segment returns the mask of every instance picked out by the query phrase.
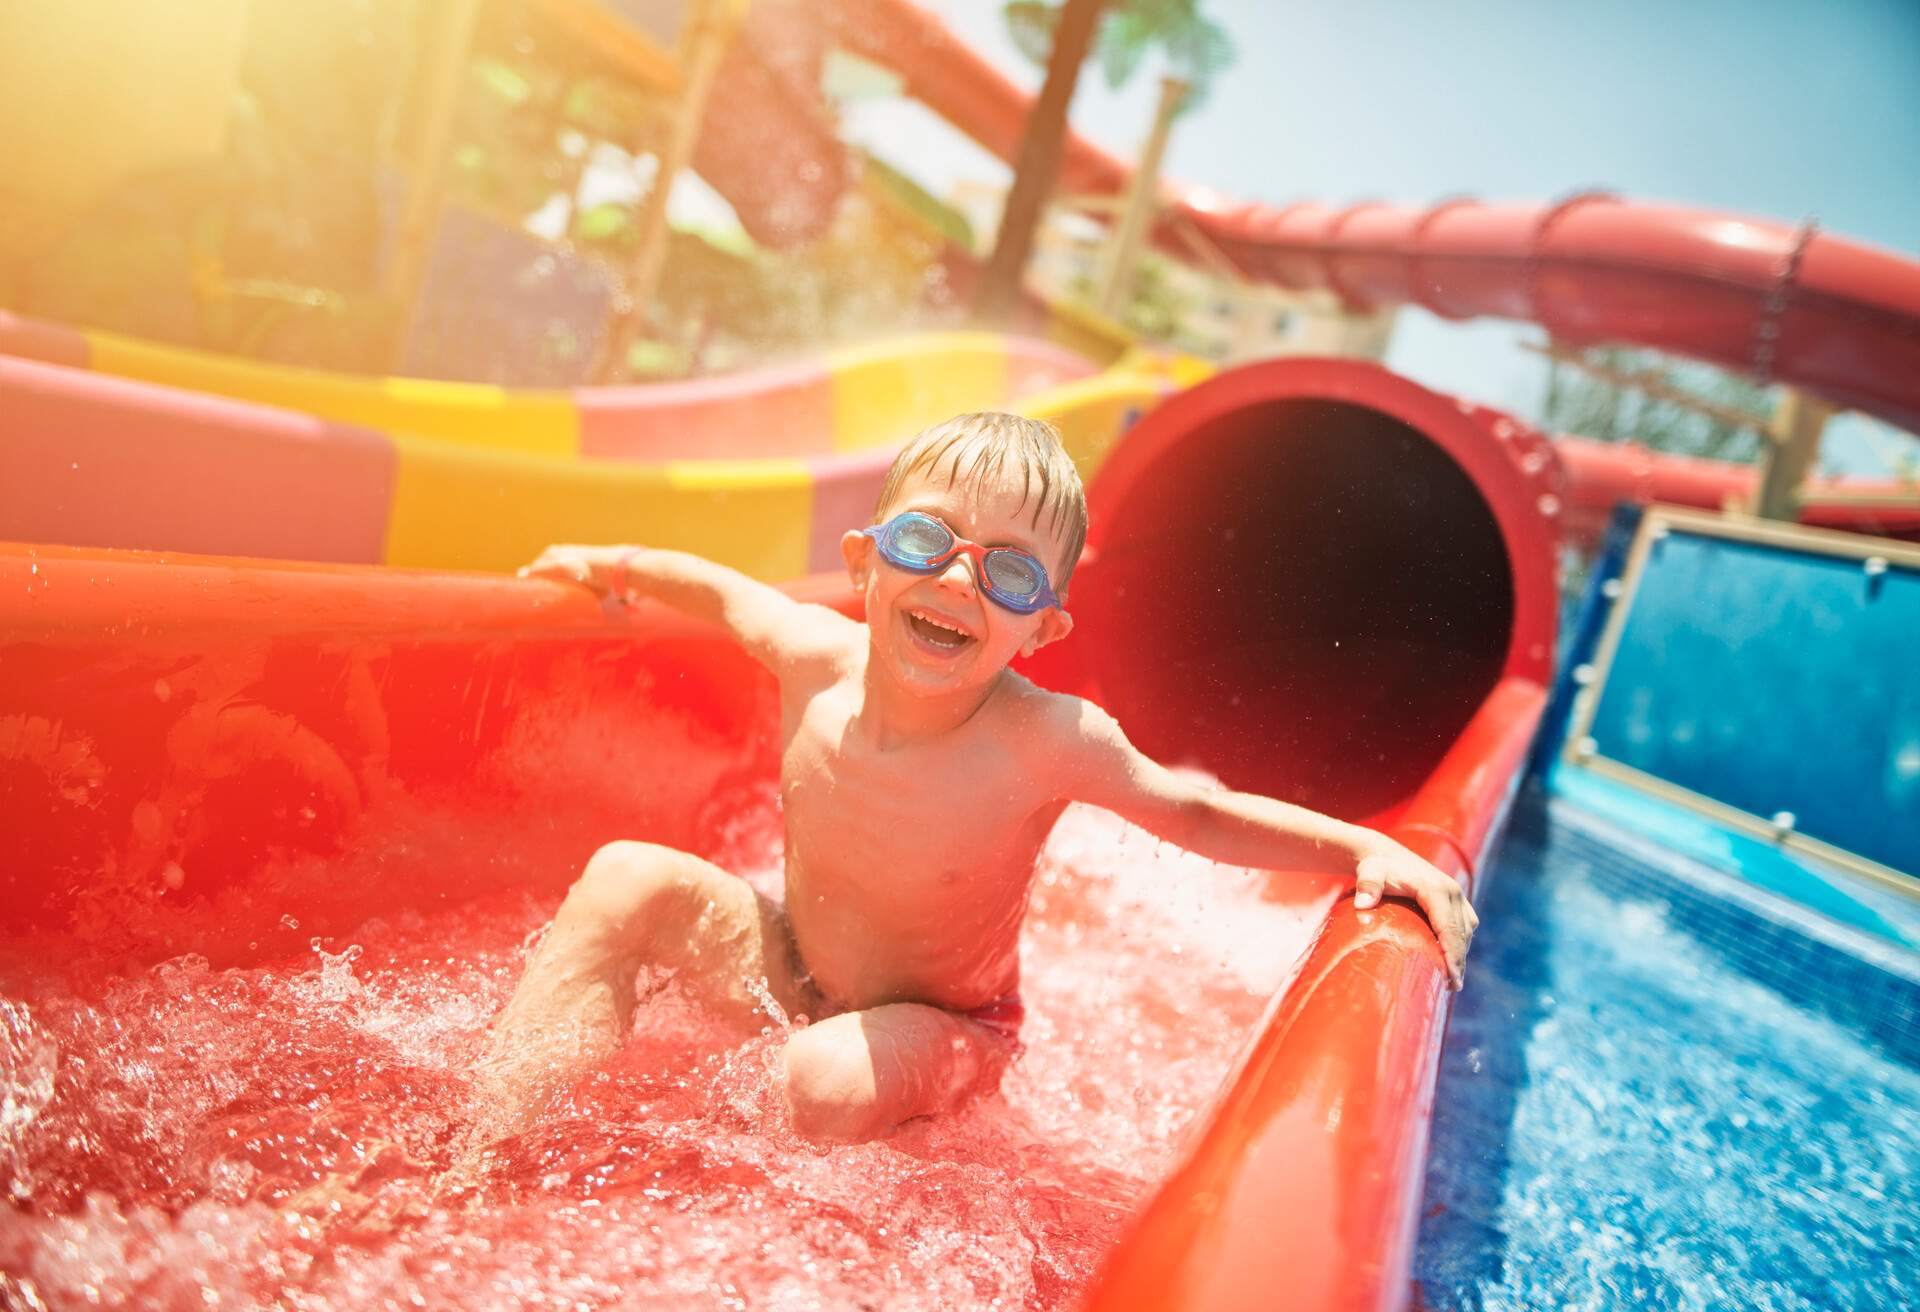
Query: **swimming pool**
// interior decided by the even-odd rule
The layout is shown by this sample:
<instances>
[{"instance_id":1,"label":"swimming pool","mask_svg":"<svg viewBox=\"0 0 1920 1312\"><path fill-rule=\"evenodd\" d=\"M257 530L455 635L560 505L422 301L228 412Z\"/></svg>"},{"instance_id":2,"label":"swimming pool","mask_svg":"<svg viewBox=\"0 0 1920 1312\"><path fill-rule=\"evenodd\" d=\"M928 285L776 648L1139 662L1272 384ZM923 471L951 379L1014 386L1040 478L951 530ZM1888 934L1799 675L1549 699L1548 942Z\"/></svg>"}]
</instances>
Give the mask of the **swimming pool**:
<instances>
[{"instance_id":1,"label":"swimming pool","mask_svg":"<svg viewBox=\"0 0 1920 1312\"><path fill-rule=\"evenodd\" d=\"M1701 914L1702 898L1683 861L1625 845L1577 808L1531 794L1517 810L1509 837L1482 897L1483 928L1442 1060L1419 1251L1416 1306L1442 1312L1506 1309L1876 1309L1920 1306L1920 1064L1903 1036L1920 999L1920 970L1885 977L1888 1008L1864 1014L1857 1005L1859 984L1818 968L1823 955L1781 947L1765 972L1740 956L1724 917Z\"/></svg>"}]
</instances>

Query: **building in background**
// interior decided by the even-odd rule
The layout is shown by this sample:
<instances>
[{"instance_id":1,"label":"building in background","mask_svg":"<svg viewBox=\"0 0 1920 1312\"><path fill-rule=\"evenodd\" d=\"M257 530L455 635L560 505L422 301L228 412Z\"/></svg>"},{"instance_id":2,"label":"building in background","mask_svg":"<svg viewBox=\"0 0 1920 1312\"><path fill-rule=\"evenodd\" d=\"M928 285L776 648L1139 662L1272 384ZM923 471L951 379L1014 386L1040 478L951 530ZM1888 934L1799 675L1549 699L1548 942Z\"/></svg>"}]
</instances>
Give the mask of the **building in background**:
<instances>
[{"instance_id":1,"label":"building in background","mask_svg":"<svg viewBox=\"0 0 1920 1312\"><path fill-rule=\"evenodd\" d=\"M1150 253L1142 259L1126 316L1127 329L1221 364L1285 355L1328 355L1382 360L1391 342L1396 310L1357 315L1343 310L1331 294L1292 291L1239 278L1221 258L1216 269L1203 268L1199 261ZM1086 308L1092 304L1108 230L1107 224L1067 204L1052 205L1039 231L1028 273L1029 288L1048 299ZM991 183L962 180L952 187L946 201L965 219L979 254L997 229L1005 188Z\"/></svg>"}]
</instances>

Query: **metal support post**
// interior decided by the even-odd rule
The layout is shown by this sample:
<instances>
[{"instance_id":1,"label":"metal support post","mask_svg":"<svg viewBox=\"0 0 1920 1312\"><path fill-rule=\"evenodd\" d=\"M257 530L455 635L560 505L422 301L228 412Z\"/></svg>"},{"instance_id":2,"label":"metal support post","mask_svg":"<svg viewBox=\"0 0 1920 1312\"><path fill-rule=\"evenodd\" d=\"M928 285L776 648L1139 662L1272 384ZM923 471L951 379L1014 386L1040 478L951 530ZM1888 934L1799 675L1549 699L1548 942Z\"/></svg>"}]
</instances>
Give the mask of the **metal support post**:
<instances>
[{"instance_id":1,"label":"metal support post","mask_svg":"<svg viewBox=\"0 0 1920 1312\"><path fill-rule=\"evenodd\" d=\"M628 355L658 289L669 246L668 203L673 184L691 160L716 74L745 14L740 0L698 0L683 45L681 93L669 119L667 139L657 154L657 170L642 208L634 251L625 281L623 309L614 317L596 369L597 382L611 382L622 378Z\"/></svg>"},{"instance_id":2,"label":"metal support post","mask_svg":"<svg viewBox=\"0 0 1920 1312\"><path fill-rule=\"evenodd\" d=\"M1753 510L1761 518L1791 521L1797 518L1803 484L1816 459L1825 425L1834 409L1820 399L1794 389L1785 389L1778 407L1766 431L1770 446L1764 455Z\"/></svg>"},{"instance_id":3,"label":"metal support post","mask_svg":"<svg viewBox=\"0 0 1920 1312\"><path fill-rule=\"evenodd\" d=\"M1162 78L1160 97L1152 130L1133 174L1124 211L1113 228L1104 255L1097 304L1102 313L1118 319L1130 297L1143 241L1158 211L1158 178L1173 119L1190 88L1184 80L1170 76Z\"/></svg>"},{"instance_id":4,"label":"metal support post","mask_svg":"<svg viewBox=\"0 0 1920 1312\"><path fill-rule=\"evenodd\" d=\"M421 28L422 49L417 65L420 82L414 117L402 136L414 146L414 174L409 181L383 286L387 337L385 356L390 372L400 372L432 248L440 223L446 188L446 170L454 120L464 85L481 0L441 0L427 8Z\"/></svg>"}]
</instances>

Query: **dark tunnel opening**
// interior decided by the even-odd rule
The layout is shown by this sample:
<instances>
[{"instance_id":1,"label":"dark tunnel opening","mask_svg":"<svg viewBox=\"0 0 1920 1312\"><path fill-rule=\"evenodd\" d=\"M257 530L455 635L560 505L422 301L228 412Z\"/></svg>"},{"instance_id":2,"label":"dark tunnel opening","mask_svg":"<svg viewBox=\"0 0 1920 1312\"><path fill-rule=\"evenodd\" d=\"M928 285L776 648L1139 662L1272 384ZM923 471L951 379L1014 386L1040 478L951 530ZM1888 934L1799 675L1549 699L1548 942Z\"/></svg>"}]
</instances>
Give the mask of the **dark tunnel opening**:
<instances>
[{"instance_id":1,"label":"dark tunnel opening","mask_svg":"<svg viewBox=\"0 0 1920 1312\"><path fill-rule=\"evenodd\" d=\"M1229 409L1162 447L1115 502L1103 505L1099 553L1073 589L1090 674L1135 744L1155 758L1199 765L1225 782L1354 820L1388 812L1425 778L1501 676L1514 626L1515 588L1505 543L1487 503L1467 473L1435 442L1389 413L1346 401L1287 398Z\"/></svg>"}]
</instances>

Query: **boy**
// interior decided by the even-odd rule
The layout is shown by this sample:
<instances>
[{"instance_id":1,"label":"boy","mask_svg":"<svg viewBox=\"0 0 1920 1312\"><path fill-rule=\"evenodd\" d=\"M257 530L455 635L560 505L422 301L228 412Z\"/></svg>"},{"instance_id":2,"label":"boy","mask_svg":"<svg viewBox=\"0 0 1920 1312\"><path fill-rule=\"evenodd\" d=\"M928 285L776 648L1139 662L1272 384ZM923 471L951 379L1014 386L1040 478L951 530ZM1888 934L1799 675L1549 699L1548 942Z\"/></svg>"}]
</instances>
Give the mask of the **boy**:
<instances>
[{"instance_id":1,"label":"boy","mask_svg":"<svg viewBox=\"0 0 1920 1312\"><path fill-rule=\"evenodd\" d=\"M785 826L785 907L768 902L735 876L687 853L633 841L600 848L568 894L495 1029L480 1071L488 1132L517 1129L569 1075L612 1051L626 1031L638 966L665 965L724 1016L757 1028L759 981L787 1011L817 1019L786 1042L779 1073L797 1131L812 1137L856 1141L887 1133L906 1119L950 1109L996 1080L1015 1049L1019 1021L1018 942L1037 856L1058 815L1072 799L1100 805L1179 845L1231 865L1354 872L1362 908L1389 892L1417 898L1435 929L1455 988L1477 919L1456 882L1383 835L1266 798L1194 785L1139 754L1107 713L1083 700L1042 690L1007 668L1010 661L1069 634L1066 588L1086 535L1086 503L1078 476L1050 426L1010 414L961 415L920 434L897 457L883 486L873 527L843 536L843 558L866 604L863 624L684 552L554 546L521 573L577 581L605 594L644 596L721 625L778 678L781 702L781 788Z\"/></svg>"}]
</instances>

